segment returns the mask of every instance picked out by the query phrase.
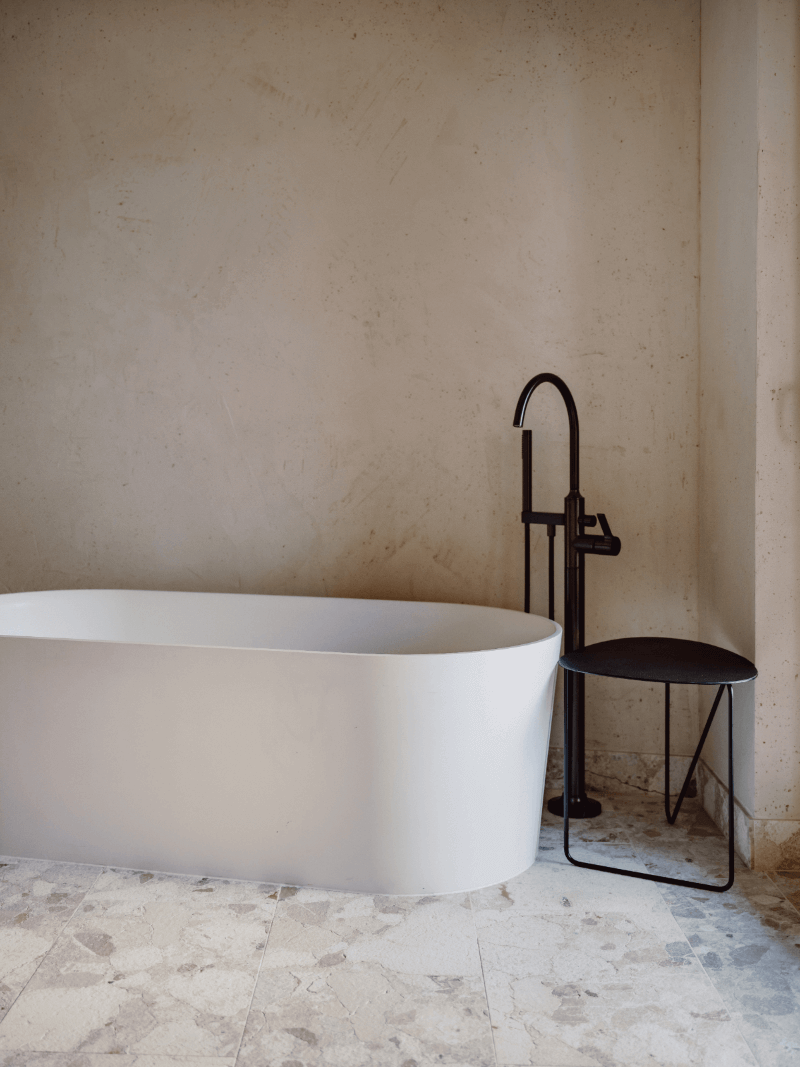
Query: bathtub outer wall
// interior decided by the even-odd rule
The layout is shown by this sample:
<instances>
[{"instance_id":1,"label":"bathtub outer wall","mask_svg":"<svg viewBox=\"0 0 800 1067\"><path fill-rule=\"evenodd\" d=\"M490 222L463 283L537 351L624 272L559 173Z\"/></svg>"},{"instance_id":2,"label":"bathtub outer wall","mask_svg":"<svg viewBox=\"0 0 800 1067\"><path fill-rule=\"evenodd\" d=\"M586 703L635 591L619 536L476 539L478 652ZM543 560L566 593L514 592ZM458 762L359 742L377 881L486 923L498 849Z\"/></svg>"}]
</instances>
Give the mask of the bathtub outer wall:
<instances>
[{"instance_id":1,"label":"bathtub outer wall","mask_svg":"<svg viewBox=\"0 0 800 1067\"><path fill-rule=\"evenodd\" d=\"M0 636L0 854L392 894L449 893L501 882L532 865L536 854L560 632L533 644L483 652L397 656L131 644Z\"/></svg>"}]
</instances>

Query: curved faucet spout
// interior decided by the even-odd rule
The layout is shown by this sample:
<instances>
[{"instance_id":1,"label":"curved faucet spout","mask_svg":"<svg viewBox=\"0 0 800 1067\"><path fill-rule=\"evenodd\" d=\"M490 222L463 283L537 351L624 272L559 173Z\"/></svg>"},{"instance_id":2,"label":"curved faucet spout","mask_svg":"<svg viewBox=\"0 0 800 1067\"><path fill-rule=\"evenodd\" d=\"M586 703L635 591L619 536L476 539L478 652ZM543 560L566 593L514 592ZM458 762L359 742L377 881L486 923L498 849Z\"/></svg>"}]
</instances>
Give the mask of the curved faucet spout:
<instances>
[{"instance_id":1,"label":"curved faucet spout","mask_svg":"<svg viewBox=\"0 0 800 1067\"><path fill-rule=\"evenodd\" d=\"M538 386L544 383L551 383L559 390L566 406L569 422L570 444L569 450L570 476L570 491L579 491L579 430L577 410L572 394L563 380L554 374L545 372L537 375L529 381L520 394L515 413L513 425L518 428L522 428L527 404L532 394Z\"/></svg>"}]
</instances>

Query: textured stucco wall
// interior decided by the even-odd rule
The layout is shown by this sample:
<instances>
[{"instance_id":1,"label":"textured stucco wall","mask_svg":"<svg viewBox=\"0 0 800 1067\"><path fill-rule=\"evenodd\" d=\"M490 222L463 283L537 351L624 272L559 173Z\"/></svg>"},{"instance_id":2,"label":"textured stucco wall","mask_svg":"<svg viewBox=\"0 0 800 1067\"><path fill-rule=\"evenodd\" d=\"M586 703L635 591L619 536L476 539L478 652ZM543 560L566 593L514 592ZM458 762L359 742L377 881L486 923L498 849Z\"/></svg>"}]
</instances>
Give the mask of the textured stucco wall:
<instances>
[{"instance_id":1,"label":"textured stucco wall","mask_svg":"<svg viewBox=\"0 0 800 1067\"><path fill-rule=\"evenodd\" d=\"M519 433L510 427L515 401L526 380L541 369L562 374L575 394L582 423L582 485L589 511L605 510L624 547L618 560L588 560L587 636L591 640L640 632L695 637L697 620L698 3L694 0L507 2L183 2L7 0L0 10L4 91L0 107L4 184L0 407L0 580L4 589L114 586L412 598L521 606ZM591 686L590 747L658 752L661 693L598 682ZM555 392L541 390L526 422L535 430L536 505L557 509L566 491L566 420ZM690 698L677 695L676 750L688 752L697 730ZM538 539L535 606L544 609L546 551Z\"/></svg>"},{"instance_id":2,"label":"textured stucco wall","mask_svg":"<svg viewBox=\"0 0 800 1067\"><path fill-rule=\"evenodd\" d=\"M756 269L758 158L757 39L757 6L754 0L702 0L701 175L701 289L700 338L701 426L699 516L699 639L729 648L755 661L755 628L756 312ZM751 816L755 806L753 753L755 720L753 684L736 689L735 750L735 794ZM704 758L723 781L727 781L727 724L722 715L709 736ZM706 692L700 710L706 715L712 695Z\"/></svg>"},{"instance_id":3,"label":"textured stucco wall","mask_svg":"<svg viewBox=\"0 0 800 1067\"><path fill-rule=\"evenodd\" d=\"M800 74L800 10L792 0L759 0L759 73L758 114L759 127L758 274L757 279L758 325L756 531L755 603L757 663L761 672L758 684L755 743L755 793L758 818L800 820L800 720L798 716L798 673L800 669L800 548L800 359L798 355L798 328L800 227L798 217L800 145L798 137ZM795 828L794 861L800 861L800 824Z\"/></svg>"},{"instance_id":4,"label":"textured stucco wall","mask_svg":"<svg viewBox=\"0 0 800 1067\"><path fill-rule=\"evenodd\" d=\"M797 326L800 232L798 221L798 59L800 55L800 12L794 0L703 0L701 183L701 418L700 633L702 638L729 646L756 661L758 681L737 694L737 797L749 816L750 854L756 867L800 869L800 729L797 712L800 627L800 406ZM712 731L709 763L724 782L726 732L721 724Z\"/></svg>"}]
</instances>

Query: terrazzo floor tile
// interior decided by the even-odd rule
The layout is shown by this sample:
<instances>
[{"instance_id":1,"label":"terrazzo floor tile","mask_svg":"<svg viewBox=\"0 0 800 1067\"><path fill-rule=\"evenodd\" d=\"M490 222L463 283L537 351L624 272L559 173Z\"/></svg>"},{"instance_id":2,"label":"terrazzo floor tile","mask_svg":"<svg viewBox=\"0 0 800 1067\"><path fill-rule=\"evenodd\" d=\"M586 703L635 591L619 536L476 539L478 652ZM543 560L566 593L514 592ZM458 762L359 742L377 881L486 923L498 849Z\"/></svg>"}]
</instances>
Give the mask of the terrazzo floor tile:
<instances>
[{"instance_id":1,"label":"terrazzo floor tile","mask_svg":"<svg viewBox=\"0 0 800 1067\"><path fill-rule=\"evenodd\" d=\"M68 1053L24 1053L0 1054L0 1067L235 1067L235 1058L199 1057L183 1057L134 1055Z\"/></svg>"},{"instance_id":2,"label":"terrazzo floor tile","mask_svg":"<svg viewBox=\"0 0 800 1067\"><path fill-rule=\"evenodd\" d=\"M353 895L312 890L282 891L236 1067L261 1067L265 1064L397 1067L437 1063L460 1067L490 1067L495 1061L469 895L420 898Z\"/></svg>"},{"instance_id":3,"label":"terrazzo floor tile","mask_svg":"<svg viewBox=\"0 0 800 1067\"><path fill-rule=\"evenodd\" d=\"M577 819L570 822L570 853L575 859L593 863L610 865L637 870L645 870L640 865L626 833L621 827L617 814L604 798L602 814L594 819ZM545 804L540 833L537 861L570 865L563 850L563 819L548 812Z\"/></svg>"},{"instance_id":4,"label":"terrazzo floor tile","mask_svg":"<svg viewBox=\"0 0 800 1067\"><path fill-rule=\"evenodd\" d=\"M662 884L661 892L699 960L760 1063L774 1067L786 1067L800 1063L800 915L790 899L798 883L795 879L751 871L736 857L734 886L725 895ZM666 823L660 798L646 798L637 802L618 797L621 823L646 869L675 877L687 877L721 883L727 879L727 840L696 801L688 801L672 827Z\"/></svg>"},{"instance_id":5,"label":"terrazzo floor tile","mask_svg":"<svg viewBox=\"0 0 800 1067\"><path fill-rule=\"evenodd\" d=\"M774 1067L795 1067L800 1061L800 918L791 904L777 892L770 878L760 873L747 870L737 873L736 884L725 896L666 886L665 896L677 921L689 939L698 958L718 990L729 1011L740 1016L741 1030L760 1063Z\"/></svg>"},{"instance_id":6,"label":"terrazzo floor tile","mask_svg":"<svg viewBox=\"0 0 800 1067\"><path fill-rule=\"evenodd\" d=\"M123 1055L233 1057L238 1048L277 897L276 886L110 870L103 872L0 1026L0 1052L78 1052Z\"/></svg>"},{"instance_id":7,"label":"terrazzo floor tile","mask_svg":"<svg viewBox=\"0 0 800 1067\"><path fill-rule=\"evenodd\" d=\"M737 862L736 884L726 895L689 890L575 868L564 858L562 820L544 812L537 864L514 880L470 894L433 898L380 897L284 888L246 883L184 878L24 860L0 868L0 972L13 1005L0 1025L0 1067L429 1067L517 1067L790 1067L800 1066L800 875L751 872ZM602 816L571 823L572 853L583 860L702 879L726 876L727 844L695 800L687 801L675 827L666 824L661 797L604 795Z\"/></svg>"},{"instance_id":8,"label":"terrazzo floor tile","mask_svg":"<svg viewBox=\"0 0 800 1067\"><path fill-rule=\"evenodd\" d=\"M800 872L792 872L772 871L768 873L770 879L783 897L793 905L796 909L800 909Z\"/></svg>"},{"instance_id":9,"label":"terrazzo floor tile","mask_svg":"<svg viewBox=\"0 0 800 1067\"><path fill-rule=\"evenodd\" d=\"M584 840L570 834L570 855L576 860L634 870L645 870L631 845L619 840L610 843L588 839ZM540 838L537 862L572 866L564 854L563 843L563 830L551 828L543 828Z\"/></svg>"},{"instance_id":10,"label":"terrazzo floor tile","mask_svg":"<svg viewBox=\"0 0 800 1067\"><path fill-rule=\"evenodd\" d=\"M631 844L637 856L649 873L721 885L728 880L728 843L695 798L686 798L674 825L667 822L662 797L643 797L615 796L613 800L618 818L620 831ZM739 858L735 856L734 865L736 877L748 870Z\"/></svg>"},{"instance_id":11,"label":"terrazzo floor tile","mask_svg":"<svg viewBox=\"0 0 800 1067\"><path fill-rule=\"evenodd\" d=\"M684 800L675 822L671 825L667 822L662 798L630 798L621 796L614 798L615 810L621 831L633 838L641 839L644 845L649 840L653 845L679 841L706 842L718 851L727 860L727 840L702 807L697 799L689 798Z\"/></svg>"},{"instance_id":12,"label":"terrazzo floor tile","mask_svg":"<svg viewBox=\"0 0 800 1067\"><path fill-rule=\"evenodd\" d=\"M498 1063L544 1067L629 1067L653 1064L662 1067L717 1067L721 1064L752 1067L756 1061L654 884L550 863L537 863L528 872L502 886L472 893Z\"/></svg>"},{"instance_id":13,"label":"terrazzo floor tile","mask_svg":"<svg viewBox=\"0 0 800 1067\"><path fill-rule=\"evenodd\" d=\"M600 843L628 843L620 817L610 800L604 797L602 801L602 810L600 815L591 819L571 819L570 824L570 838L587 842L594 841ZM545 803L542 819L542 829L556 829L563 834L563 818L549 812Z\"/></svg>"},{"instance_id":14,"label":"terrazzo floor tile","mask_svg":"<svg viewBox=\"0 0 800 1067\"><path fill-rule=\"evenodd\" d=\"M31 978L60 933L101 873L102 868L46 861L0 857L0 1021Z\"/></svg>"}]
</instances>

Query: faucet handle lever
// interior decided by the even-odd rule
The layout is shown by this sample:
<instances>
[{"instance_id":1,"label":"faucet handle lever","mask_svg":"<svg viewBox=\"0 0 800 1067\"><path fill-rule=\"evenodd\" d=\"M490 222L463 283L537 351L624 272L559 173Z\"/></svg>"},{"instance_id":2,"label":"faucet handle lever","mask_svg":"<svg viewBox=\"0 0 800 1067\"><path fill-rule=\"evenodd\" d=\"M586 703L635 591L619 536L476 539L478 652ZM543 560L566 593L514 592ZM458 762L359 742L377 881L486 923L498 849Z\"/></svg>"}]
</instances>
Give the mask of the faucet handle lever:
<instances>
[{"instance_id":1,"label":"faucet handle lever","mask_svg":"<svg viewBox=\"0 0 800 1067\"><path fill-rule=\"evenodd\" d=\"M620 539L613 535L605 515L598 512L597 516L602 530L602 536L592 536L584 535L574 538L572 544L577 551L613 556L618 555L621 549Z\"/></svg>"}]
</instances>

